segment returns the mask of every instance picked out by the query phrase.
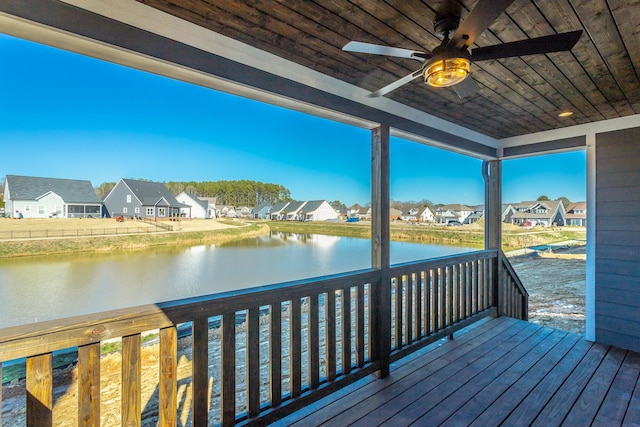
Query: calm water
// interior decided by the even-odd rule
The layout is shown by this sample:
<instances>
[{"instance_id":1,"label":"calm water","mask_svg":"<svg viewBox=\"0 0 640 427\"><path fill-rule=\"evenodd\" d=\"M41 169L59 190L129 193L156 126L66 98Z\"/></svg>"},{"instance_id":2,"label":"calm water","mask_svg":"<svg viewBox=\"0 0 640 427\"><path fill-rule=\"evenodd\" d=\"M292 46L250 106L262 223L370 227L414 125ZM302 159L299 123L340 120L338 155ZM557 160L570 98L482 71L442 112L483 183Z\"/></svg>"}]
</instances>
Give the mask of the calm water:
<instances>
[{"instance_id":1,"label":"calm water","mask_svg":"<svg viewBox=\"0 0 640 427\"><path fill-rule=\"evenodd\" d=\"M186 248L168 248L113 254L88 254L0 260L0 328L10 326L114 309L257 286L366 268L370 267L370 240L318 235L277 234L220 245L205 245ZM397 263L470 251L470 248L391 242L391 263Z\"/></svg>"}]
</instances>

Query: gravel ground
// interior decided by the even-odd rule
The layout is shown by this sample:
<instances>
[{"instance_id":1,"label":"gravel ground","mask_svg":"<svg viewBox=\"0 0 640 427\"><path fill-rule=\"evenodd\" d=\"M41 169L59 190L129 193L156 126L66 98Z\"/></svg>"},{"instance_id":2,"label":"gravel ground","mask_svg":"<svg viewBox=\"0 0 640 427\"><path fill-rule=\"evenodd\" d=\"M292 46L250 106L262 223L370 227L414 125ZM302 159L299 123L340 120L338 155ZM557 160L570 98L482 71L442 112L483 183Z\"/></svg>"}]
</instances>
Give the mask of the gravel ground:
<instances>
[{"instance_id":1,"label":"gravel ground","mask_svg":"<svg viewBox=\"0 0 640 427\"><path fill-rule=\"evenodd\" d=\"M565 259L543 258L532 255L510 258L512 265L529 293L529 321L539 324L573 332L583 334L585 329L585 313L586 261L582 259ZM584 253L584 247L578 247L561 252Z\"/></svg>"}]
</instances>

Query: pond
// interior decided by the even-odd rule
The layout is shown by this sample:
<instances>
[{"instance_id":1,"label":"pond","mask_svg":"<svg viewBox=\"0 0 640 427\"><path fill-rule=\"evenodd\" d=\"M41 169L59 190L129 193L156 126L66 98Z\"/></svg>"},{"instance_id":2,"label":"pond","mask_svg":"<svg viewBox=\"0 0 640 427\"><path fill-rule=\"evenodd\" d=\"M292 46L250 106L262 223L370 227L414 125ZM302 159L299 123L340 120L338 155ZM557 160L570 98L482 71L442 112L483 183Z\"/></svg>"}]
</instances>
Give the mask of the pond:
<instances>
[{"instance_id":1,"label":"pond","mask_svg":"<svg viewBox=\"0 0 640 427\"><path fill-rule=\"evenodd\" d=\"M243 240L221 245L157 248L148 250L102 254L81 254L0 260L0 328L115 309L258 286L367 268L371 265L370 240L330 236L284 233L273 233L267 236ZM391 242L391 263L399 263L472 251L472 248L399 242Z\"/></svg>"}]
</instances>

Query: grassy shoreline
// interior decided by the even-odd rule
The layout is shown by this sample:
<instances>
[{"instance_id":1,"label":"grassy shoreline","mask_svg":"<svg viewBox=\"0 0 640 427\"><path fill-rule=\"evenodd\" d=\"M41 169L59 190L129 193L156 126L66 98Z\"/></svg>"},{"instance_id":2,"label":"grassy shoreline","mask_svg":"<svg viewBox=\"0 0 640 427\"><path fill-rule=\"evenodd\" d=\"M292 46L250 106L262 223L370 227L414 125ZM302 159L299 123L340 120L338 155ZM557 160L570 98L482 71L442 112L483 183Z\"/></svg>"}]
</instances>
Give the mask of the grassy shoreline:
<instances>
[{"instance_id":1,"label":"grassy shoreline","mask_svg":"<svg viewBox=\"0 0 640 427\"><path fill-rule=\"evenodd\" d=\"M484 224L480 223L458 227L436 226L423 226L400 223L391 225L391 240L398 241L471 247L480 249L484 247ZM533 246L576 240L586 240L586 230L579 228L533 228L527 229L505 224L503 231L502 247L505 252ZM277 221L266 222L272 231L329 235L364 238L371 238L370 222L348 223Z\"/></svg>"},{"instance_id":2,"label":"grassy shoreline","mask_svg":"<svg viewBox=\"0 0 640 427\"><path fill-rule=\"evenodd\" d=\"M269 228L263 224L240 224L236 227L212 230L165 232L149 234L135 234L111 236L95 236L71 238L59 238L31 239L4 241L0 246L0 258L53 255L91 252L95 253L121 251L142 250L154 247L169 246L190 246L204 244L217 244L239 239L255 237L269 233Z\"/></svg>"}]
</instances>

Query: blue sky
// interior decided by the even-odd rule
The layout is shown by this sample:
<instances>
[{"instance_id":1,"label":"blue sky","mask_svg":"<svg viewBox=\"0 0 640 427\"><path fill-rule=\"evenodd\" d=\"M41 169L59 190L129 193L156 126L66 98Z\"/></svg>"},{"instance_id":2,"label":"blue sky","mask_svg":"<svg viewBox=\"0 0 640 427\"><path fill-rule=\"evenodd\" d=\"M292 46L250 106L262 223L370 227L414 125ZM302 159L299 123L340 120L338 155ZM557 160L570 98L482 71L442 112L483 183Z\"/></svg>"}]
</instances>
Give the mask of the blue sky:
<instances>
[{"instance_id":1,"label":"blue sky","mask_svg":"<svg viewBox=\"0 0 640 427\"><path fill-rule=\"evenodd\" d=\"M158 181L208 181L247 179L284 185L295 199L306 200L320 199L339 200L347 205L368 203L370 196L370 135L369 131L211 90L10 37L0 34L0 147L0 180L8 174L91 180L94 186L124 178L140 178ZM392 137L391 146L391 199L403 201L428 199L435 203L482 204L484 198L480 160ZM510 202L535 199L543 193L553 199L564 195L574 201L584 200L586 190L585 153L581 151L534 158L505 161L503 165L503 201Z\"/></svg>"}]
</instances>

